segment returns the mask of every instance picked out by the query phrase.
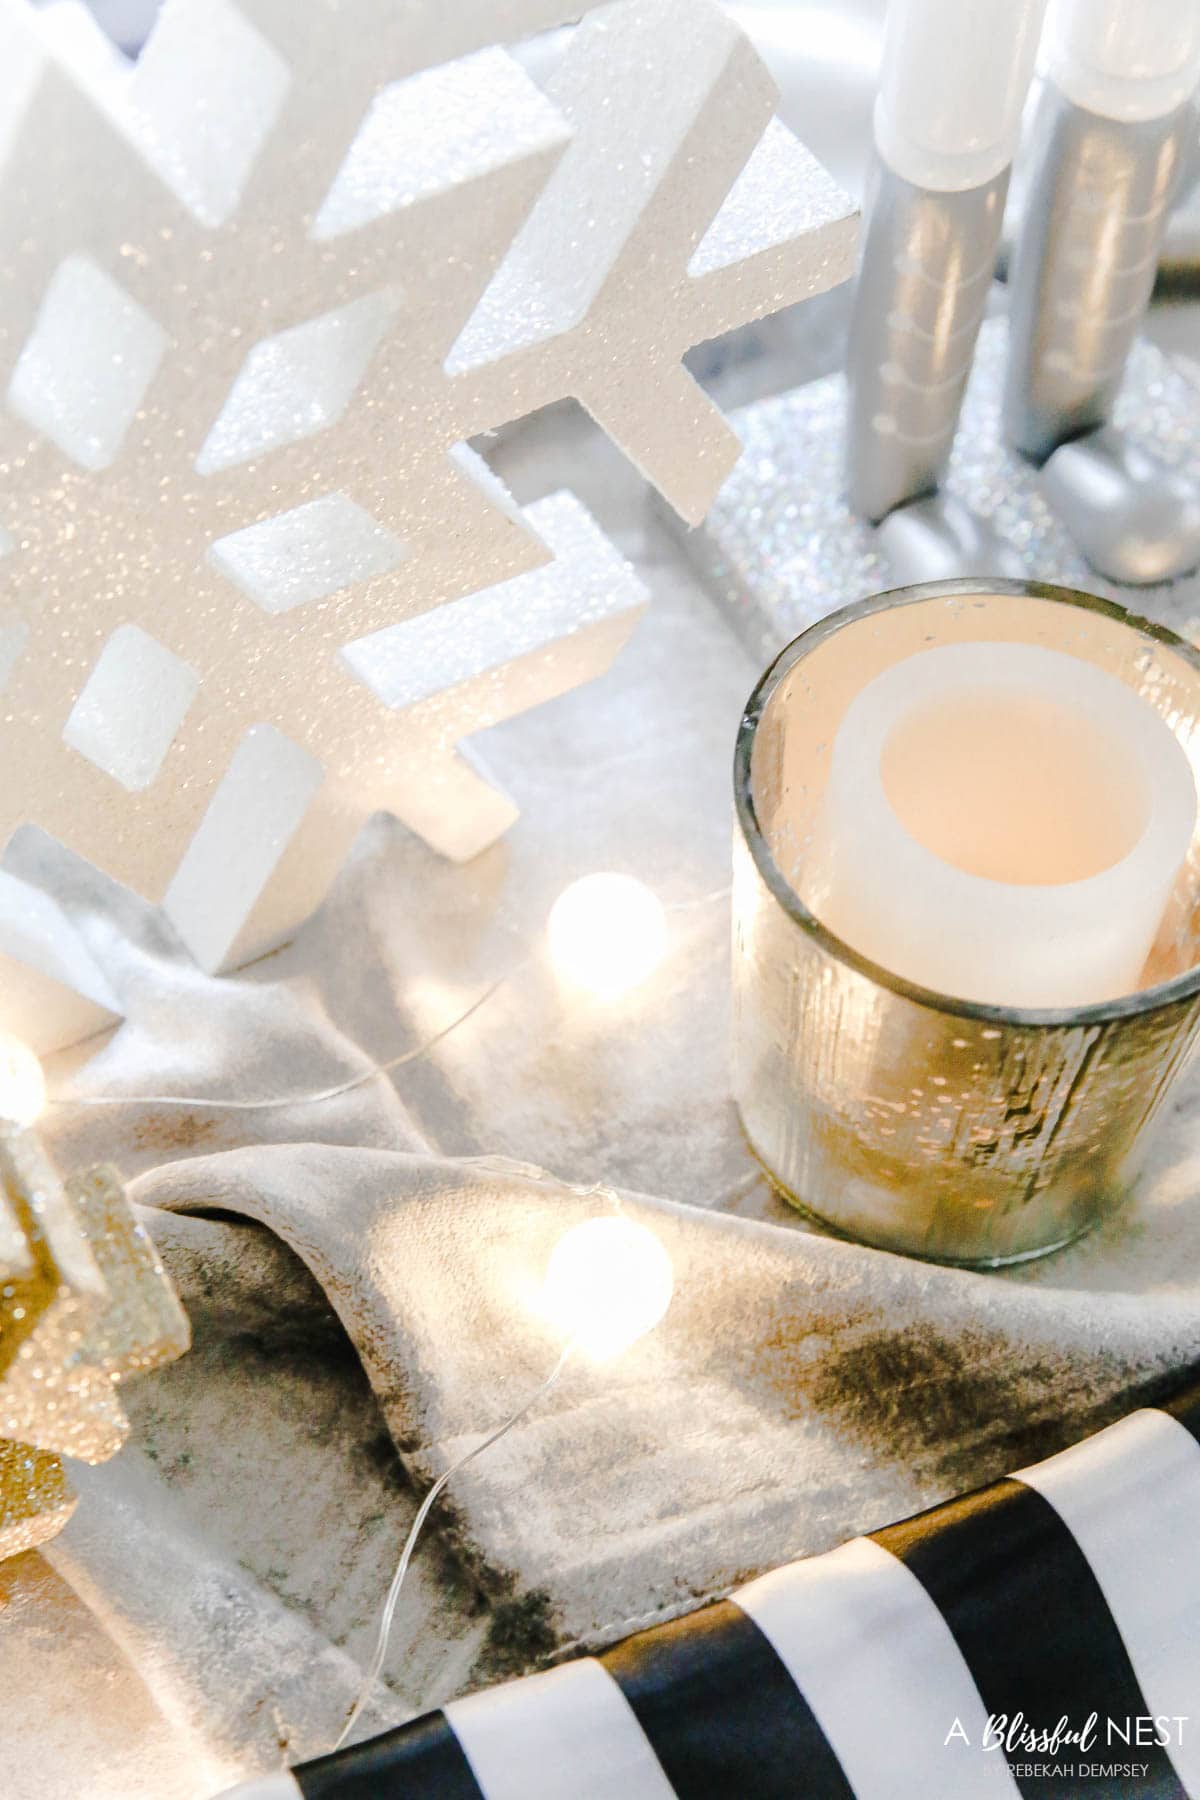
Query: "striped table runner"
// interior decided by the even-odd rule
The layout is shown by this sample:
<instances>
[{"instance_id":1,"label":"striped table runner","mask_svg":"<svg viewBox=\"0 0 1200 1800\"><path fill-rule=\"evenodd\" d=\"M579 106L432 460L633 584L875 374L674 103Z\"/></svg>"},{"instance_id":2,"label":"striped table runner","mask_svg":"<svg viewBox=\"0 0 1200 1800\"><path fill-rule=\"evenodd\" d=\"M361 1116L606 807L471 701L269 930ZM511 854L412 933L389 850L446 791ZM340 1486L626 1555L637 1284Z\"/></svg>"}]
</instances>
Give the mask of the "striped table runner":
<instances>
[{"instance_id":1,"label":"striped table runner","mask_svg":"<svg viewBox=\"0 0 1200 1800\"><path fill-rule=\"evenodd\" d=\"M460 1700L397 1731L236 1792L275 1800L594 1800L1014 1800L1200 1798L1200 1389L1171 1406L1137 1411L1084 1443L963 1499L767 1575L681 1620L645 1631L608 1652Z\"/></svg>"}]
</instances>

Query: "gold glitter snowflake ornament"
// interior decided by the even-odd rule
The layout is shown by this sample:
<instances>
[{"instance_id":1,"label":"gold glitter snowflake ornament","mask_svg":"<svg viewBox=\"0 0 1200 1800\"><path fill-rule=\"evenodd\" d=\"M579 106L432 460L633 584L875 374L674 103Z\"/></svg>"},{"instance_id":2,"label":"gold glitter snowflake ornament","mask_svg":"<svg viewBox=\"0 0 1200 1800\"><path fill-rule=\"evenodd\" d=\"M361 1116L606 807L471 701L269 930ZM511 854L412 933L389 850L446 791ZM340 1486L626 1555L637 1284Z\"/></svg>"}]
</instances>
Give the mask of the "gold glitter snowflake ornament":
<instances>
[{"instance_id":1,"label":"gold glitter snowflake ornament","mask_svg":"<svg viewBox=\"0 0 1200 1800\"><path fill-rule=\"evenodd\" d=\"M32 1547L62 1528L74 1504L59 1459L63 1454L91 1463L107 1460L121 1447L129 1428L115 1388L127 1376L174 1359L189 1346L188 1323L148 1235L135 1216L115 1171L100 1167L64 1187L33 1129L44 1092L36 1057L14 1039L0 1036L0 1368L0 1558Z\"/></svg>"},{"instance_id":2,"label":"gold glitter snowflake ornament","mask_svg":"<svg viewBox=\"0 0 1200 1800\"><path fill-rule=\"evenodd\" d=\"M700 519L737 455L737 438L681 365L690 345L845 279L854 253L854 207L773 115L775 89L746 40L711 0L627 0L597 9L559 0L170 0L131 74L79 34L55 49L25 0L0 0L0 753L0 845L30 821L166 911L198 961L216 970L280 940L315 906L365 818L386 809L448 857L470 858L516 816L461 740L601 673L630 633L647 596L632 572L569 493L519 509L467 440L567 395L577 398L684 518ZM54 1007L67 989L111 1014L116 1003L35 899L0 886L0 950L23 961L46 1034L79 1032ZM543 90L500 45L587 12Z\"/></svg>"}]
</instances>

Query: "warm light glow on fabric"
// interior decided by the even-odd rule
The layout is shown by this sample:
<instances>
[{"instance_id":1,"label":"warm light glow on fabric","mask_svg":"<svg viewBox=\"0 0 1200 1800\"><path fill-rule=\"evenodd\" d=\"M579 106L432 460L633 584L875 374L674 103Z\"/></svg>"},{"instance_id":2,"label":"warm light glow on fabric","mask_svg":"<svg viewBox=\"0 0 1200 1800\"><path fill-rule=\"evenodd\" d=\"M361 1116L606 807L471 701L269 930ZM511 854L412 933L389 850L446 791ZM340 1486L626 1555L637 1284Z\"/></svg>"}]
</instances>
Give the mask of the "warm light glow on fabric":
<instances>
[{"instance_id":1,"label":"warm light glow on fabric","mask_svg":"<svg viewBox=\"0 0 1200 1800\"><path fill-rule=\"evenodd\" d=\"M0 1127L25 1127L34 1123L42 1112L46 1097L43 1073L38 1057L21 1040L4 1032L0 1037Z\"/></svg>"},{"instance_id":2,"label":"warm light glow on fabric","mask_svg":"<svg viewBox=\"0 0 1200 1800\"><path fill-rule=\"evenodd\" d=\"M576 880L556 900L547 923L551 955L559 972L572 983L604 998L620 996L642 983L660 963L667 946L667 928L662 904L650 889L633 877L614 873L599 873Z\"/></svg>"},{"instance_id":3,"label":"warm light glow on fabric","mask_svg":"<svg viewBox=\"0 0 1200 1800\"><path fill-rule=\"evenodd\" d=\"M673 1294L672 1261L658 1238L645 1227L623 1217L607 1216L590 1220L569 1230L556 1245L548 1263L543 1290L544 1313L561 1334L598 1362L613 1359L654 1328L665 1315Z\"/></svg>"}]
</instances>

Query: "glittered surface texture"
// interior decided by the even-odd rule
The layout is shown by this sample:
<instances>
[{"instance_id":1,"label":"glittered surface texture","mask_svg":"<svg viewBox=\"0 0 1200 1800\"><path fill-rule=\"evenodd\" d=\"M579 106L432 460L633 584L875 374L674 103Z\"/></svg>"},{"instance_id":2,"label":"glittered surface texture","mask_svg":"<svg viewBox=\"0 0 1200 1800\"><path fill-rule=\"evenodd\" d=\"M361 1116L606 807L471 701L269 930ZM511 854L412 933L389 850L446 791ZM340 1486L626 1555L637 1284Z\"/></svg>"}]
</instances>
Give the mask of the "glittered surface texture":
<instances>
[{"instance_id":1,"label":"glittered surface texture","mask_svg":"<svg viewBox=\"0 0 1200 1800\"><path fill-rule=\"evenodd\" d=\"M12 1269L0 1290L0 1436L91 1462L107 1461L122 1445L129 1426L115 1393L116 1380L178 1357L190 1342L187 1320L144 1225L135 1218L119 1178L111 1168L95 1169L64 1186L32 1130L0 1140L6 1219L25 1251L25 1273Z\"/></svg>"},{"instance_id":2,"label":"glittered surface texture","mask_svg":"<svg viewBox=\"0 0 1200 1800\"><path fill-rule=\"evenodd\" d=\"M684 517L699 519L737 453L736 437L681 363L696 342L845 280L854 254L856 208L773 115L777 92L748 40L712 0L627 0L598 10L526 0L409 3L168 0L136 69L124 74L64 33L52 40L24 0L2 0L0 60L14 69L0 123L0 470L0 666L5 678L0 845L28 819L166 912L190 952L208 969L238 962L286 936L320 899L366 819L388 810L449 858L471 858L510 827L523 797L506 793L460 741L601 674L629 637L646 597L636 578L566 495L551 516L522 511L466 441L564 397L575 397ZM583 10L587 15L541 89L502 45ZM51 973L69 990L76 984L62 956ZM0 951L23 952L6 934L0 893Z\"/></svg>"},{"instance_id":3,"label":"glittered surface texture","mask_svg":"<svg viewBox=\"0 0 1200 1800\"><path fill-rule=\"evenodd\" d=\"M826 613L896 584L872 528L850 510L845 494L845 383L836 374L755 403L732 415L745 451L700 528L680 537L681 546L713 585L746 643L766 659ZM987 523L1011 558L1005 572L1103 594L1190 636L1200 606L1200 576L1157 587L1118 588L1093 571L1039 490L1036 468L1003 446L1000 421L1007 340L1005 322L997 317L983 326L947 477L947 489ZM1173 469L1200 481L1200 389L1155 347L1143 341L1135 347L1114 417L1118 429Z\"/></svg>"},{"instance_id":4,"label":"glittered surface texture","mask_svg":"<svg viewBox=\"0 0 1200 1800\"><path fill-rule=\"evenodd\" d=\"M187 1318L163 1266L146 1225L135 1215L120 1178L112 1167L101 1167L69 1181L68 1193L96 1261L106 1288L106 1304L87 1330L79 1349L80 1359L112 1380L120 1379L174 1360L188 1348L190 1336Z\"/></svg>"},{"instance_id":5,"label":"glittered surface texture","mask_svg":"<svg viewBox=\"0 0 1200 1800\"><path fill-rule=\"evenodd\" d=\"M0 1562L41 1545L59 1532L74 1510L77 1500L68 1485L59 1456L26 1444L0 1441Z\"/></svg>"},{"instance_id":6,"label":"glittered surface texture","mask_svg":"<svg viewBox=\"0 0 1200 1800\"><path fill-rule=\"evenodd\" d=\"M57 1172L32 1132L25 1131L0 1141L0 1174L3 1178L3 1200L12 1223L24 1238L29 1269L25 1278L8 1279L0 1293L0 1358L0 1438L34 1442L41 1448L76 1455L111 1455L123 1440L126 1424L107 1377L82 1361L79 1352L85 1333L107 1304L107 1289L86 1236Z\"/></svg>"}]
</instances>

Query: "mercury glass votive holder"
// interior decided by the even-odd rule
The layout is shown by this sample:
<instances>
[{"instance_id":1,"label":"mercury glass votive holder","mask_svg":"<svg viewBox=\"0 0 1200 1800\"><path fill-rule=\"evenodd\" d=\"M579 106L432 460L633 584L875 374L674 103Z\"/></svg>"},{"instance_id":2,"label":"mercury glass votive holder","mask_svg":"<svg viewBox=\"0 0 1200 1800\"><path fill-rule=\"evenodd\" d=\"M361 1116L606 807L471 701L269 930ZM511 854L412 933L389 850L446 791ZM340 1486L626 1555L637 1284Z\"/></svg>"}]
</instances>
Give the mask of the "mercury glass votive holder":
<instances>
[{"instance_id":1,"label":"mercury glass votive holder","mask_svg":"<svg viewBox=\"0 0 1200 1800\"><path fill-rule=\"evenodd\" d=\"M1100 1003L1047 1009L987 1004L926 989L874 963L834 935L804 903L805 869L839 721L864 685L904 659L935 646L978 642L1035 644L1080 658L1124 682L1154 708L1184 747L1195 775L1200 764L1200 654L1177 635L1088 594L1026 582L957 580L895 590L832 614L789 644L762 678L741 721L735 755L733 1083L744 1131L773 1183L797 1207L842 1235L878 1247L951 1264L989 1268L1040 1256L1072 1242L1120 1204L1138 1178L1154 1125L1183 1069L1200 1027L1200 825L1195 831L1138 990Z\"/></svg>"}]
</instances>

